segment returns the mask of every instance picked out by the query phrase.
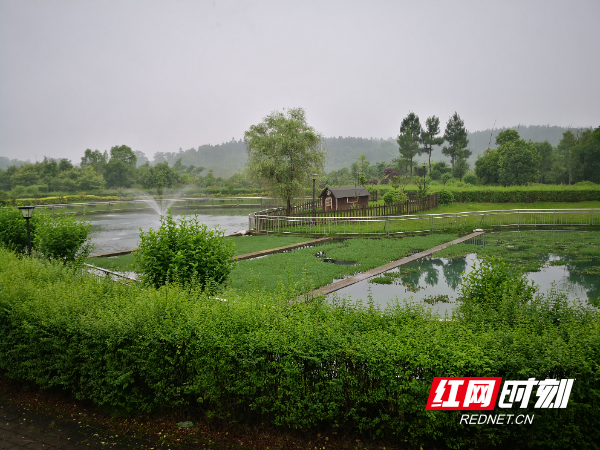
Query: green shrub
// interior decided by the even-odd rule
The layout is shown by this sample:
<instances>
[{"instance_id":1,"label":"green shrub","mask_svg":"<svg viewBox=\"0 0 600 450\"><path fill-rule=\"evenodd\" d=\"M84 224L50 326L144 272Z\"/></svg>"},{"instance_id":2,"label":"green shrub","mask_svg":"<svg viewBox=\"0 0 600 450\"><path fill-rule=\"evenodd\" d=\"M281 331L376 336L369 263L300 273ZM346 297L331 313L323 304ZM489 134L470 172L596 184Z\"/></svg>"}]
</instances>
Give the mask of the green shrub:
<instances>
[{"instance_id":1,"label":"green shrub","mask_svg":"<svg viewBox=\"0 0 600 450\"><path fill-rule=\"evenodd\" d=\"M440 177L442 183L445 184L452 179L452 175L449 173L445 173L441 175L441 179Z\"/></svg>"},{"instance_id":2,"label":"green shrub","mask_svg":"<svg viewBox=\"0 0 600 450\"><path fill-rule=\"evenodd\" d=\"M67 214L60 214L52 215L44 213L39 213L35 216L36 222L35 234L33 240L33 246L37 253L46 258L63 262L81 262L90 254L93 249L93 245L90 238L91 223L76 218L76 216Z\"/></svg>"},{"instance_id":3,"label":"green shrub","mask_svg":"<svg viewBox=\"0 0 600 450\"><path fill-rule=\"evenodd\" d=\"M454 196L452 192L445 190L443 190L438 192L438 200L440 205L445 205L452 204L454 201Z\"/></svg>"},{"instance_id":4,"label":"green shrub","mask_svg":"<svg viewBox=\"0 0 600 450\"><path fill-rule=\"evenodd\" d=\"M28 258L20 258L0 249L0 371L13 380L35 384L43 389L59 389L110 410L128 413L204 411L209 417L296 430L332 429L364 436L363 440L379 436L408 447L447 448L525 448L532 449L597 448L600 437L600 355L600 327L597 312L535 298L529 303L515 302L515 321L486 323L487 309L477 316L441 320L417 306L393 304L384 312L368 306L320 301L289 303L291 292L227 294L224 301L176 284L157 289L102 280L56 264ZM506 380L576 378L567 409L496 409L488 414L524 413L535 414L534 422L526 426L460 425L461 411L424 411L432 381L435 376L498 376Z\"/></svg>"},{"instance_id":5,"label":"green shrub","mask_svg":"<svg viewBox=\"0 0 600 450\"><path fill-rule=\"evenodd\" d=\"M477 178L475 174L471 172L469 173L467 173L463 178L464 183L472 185L476 185L477 183Z\"/></svg>"},{"instance_id":6,"label":"green shrub","mask_svg":"<svg viewBox=\"0 0 600 450\"><path fill-rule=\"evenodd\" d=\"M27 248L27 235L26 222L21 213L17 208L9 207L0 208L0 244L5 247L14 251L21 252L25 252ZM29 225L33 228L33 224Z\"/></svg>"},{"instance_id":7,"label":"green shrub","mask_svg":"<svg viewBox=\"0 0 600 450\"><path fill-rule=\"evenodd\" d=\"M223 239L223 232L216 228L209 230L206 225L199 222L197 215L180 218L177 225L170 212L166 215L161 216L159 229L141 233L137 251L135 253L135 267L144 282L156 287L175 281L195 284L203 288L209 285L219 285L224 283L233 267L231 260L235 250L235 244L230 240Z\"/></svg>"},{"instance_id":8,"label":"green shrub","mask_svg":"<svg viewBox=\"0 0 600 450\"><path fill-rule=\"evenodd\" d=\"M505 187L483 186L465 187L461 188L449 185L442 188L453 193L455 202L500 203L519 203L542 202L569 202L600 201L600 188L596 188L573 186L553 186L535 185L527 187Z\"/></svg>"},{"instance_id":9,"label":"green shrub","mask_svg":"<svg viewBox=\"0 0 600 450\"><path fill-rule=\"evenodd\" d=\"M399 203L403 202L407 200L407 196L402 192L395 189L392 189L385 193L383 197L384 202L386 205Z\"/></svg>"}]
</instances>

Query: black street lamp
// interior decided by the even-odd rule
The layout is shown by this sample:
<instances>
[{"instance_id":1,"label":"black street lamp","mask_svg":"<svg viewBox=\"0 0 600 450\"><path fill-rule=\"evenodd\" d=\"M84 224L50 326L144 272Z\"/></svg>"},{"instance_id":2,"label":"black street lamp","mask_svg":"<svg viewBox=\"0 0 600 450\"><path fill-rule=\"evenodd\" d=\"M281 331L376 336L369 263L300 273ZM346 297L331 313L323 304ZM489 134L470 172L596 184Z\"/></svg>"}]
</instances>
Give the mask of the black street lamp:
<instances>
[{"instance_id":1,"label":"black street lamp","mask_svg":"<svg viewBox=\"0 0 600 450\"><path fill-rule=\"evenodd\" d=\"M26 220L27 227L28 249L28 254L31 255L32 249L31 239L30 234L30 224L29 222L32 216L35 206L21 206L17 208L21 211L22 215Z\"/></svg>"},{"instance_id":2,"label":"black street lamp","mask_svg":"<svg viewBox=\"0 0 600 450\"><path fill-rule=\"evenodd\" d=\"M315 188L316 180L318 176L315 172L311 176L311 177L313 181L313 217L317 216L316 215L316 210L315 191L316 193Z\"/></svg>"}]
</instances>

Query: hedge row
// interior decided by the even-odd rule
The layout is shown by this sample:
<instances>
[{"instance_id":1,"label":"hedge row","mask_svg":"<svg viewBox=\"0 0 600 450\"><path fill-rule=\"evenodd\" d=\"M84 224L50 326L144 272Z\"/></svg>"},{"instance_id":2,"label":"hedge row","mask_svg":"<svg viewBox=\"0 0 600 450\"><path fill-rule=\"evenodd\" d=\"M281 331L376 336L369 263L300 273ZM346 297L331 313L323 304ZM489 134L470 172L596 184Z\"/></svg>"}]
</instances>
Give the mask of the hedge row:
<instances>
[{"instance_id":1,"label":"hedge row","mask_svg":"<svg viewBox=\"0 0 600 450\"><path fill-rule=\"evenodd\" d=\"M572 189L566 188L559 190L546 190L527 188L495 188L465 189L448 187L444 186L442 189L453 193L455 202L504 203L522 203L545 202L571 202L594 201L600 200L600 189Z\"/></svg>"},{"instance_id":2,"label":"hedge row","mask_svg":"<svg viewBox=\"0 0 600 450\"><path fill-rule=\"evenodd\" d=\"M67 267L16 256L0 249L0 369L11 379L33 382L44 389L59 387L96 404L122 412L151 412L166 408L199 408L209 416L249 423L267 423L295 429L318 429L326 427L420 445L431 444L438 448L520 447L525 448L597 448L600 441L600 328L595 314L565 320L560 309L516 325L497 327L462 320L436 321L416 307L395 306L383 314L378 310L347 305L333 306L318 302L288 304L291 292L241 297L227 296L225 302L171 286L144 290L74 272ZM576 378L567 409L529 409L536 417L528 426L459 425L460 411L424 411L433 376L500 376L510 379Z\"/></svg>"},{"instance_id":3,"label":"hedge row","mask_svg":"<svg viewBox=\"0 0 600 450\"><path fill-rule=\"evenodd\" d=\"M120 198L117 196L105 196L87 195L83 196L77 195L68 195L64 196L49 197L34 199L16 199L16 206L45 205L71 203L78 203L100 201L109 201L126 200L134 197L124 197ZM3 202L8 205L11 203L8 199Z\"/></svg>"}]
</instances>

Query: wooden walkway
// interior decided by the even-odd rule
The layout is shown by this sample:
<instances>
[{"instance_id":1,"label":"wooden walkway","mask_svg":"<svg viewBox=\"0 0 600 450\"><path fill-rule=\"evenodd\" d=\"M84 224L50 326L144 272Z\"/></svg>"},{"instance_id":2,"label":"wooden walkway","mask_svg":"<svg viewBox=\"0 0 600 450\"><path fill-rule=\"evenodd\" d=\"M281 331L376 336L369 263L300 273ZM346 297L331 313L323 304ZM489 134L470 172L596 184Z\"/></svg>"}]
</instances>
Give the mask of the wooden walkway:
<instances>
[{"instance_id":1,"label":"wooden walkway","mask_svg":"<svg viewBox=\"0 0 600 450\"><path fill-rule=\"evenodd\" d=\"M430 255L435 252L454 244L458 244L485 233L484 231L477 231L461 238L445 243L432 248L392 262L358 274L331 284L322 287L312 291L306 295L310 297L328 294L361 281L372 277L418 259Z\"/></svg>"},{"instance_id":2,"label":"wooden walkway","mask_svg":"<svg viewBox=\"0 0 600 450\"><path fill-rule=\"evenodd\" d=\"M240 260L250 259L254 258L293 249L306 246L311 245L322 243L334 239L331 237L326 237L317 239L289 245L271 249L264 250L246 254L235 256L231 259L235 261Z\"/></svg>"},{"instance_id":3,"label":"wooden walkway","mask_svg":"<svg viewBox=\"0 0 600 450\"><path fill-rule=\"evenodd\" d=\"M300 247L322 243L334 239L331 237L324 237L326 238L321 238L290 245L254 252L246 254L234 256L232 259L233 261L250 259L271 254L293 249ZM89 255L89 257L107 257L118 256L131 253L137 249L129 249L131 250L126 250L97 254Z\"/></svg>"}]
</instances>

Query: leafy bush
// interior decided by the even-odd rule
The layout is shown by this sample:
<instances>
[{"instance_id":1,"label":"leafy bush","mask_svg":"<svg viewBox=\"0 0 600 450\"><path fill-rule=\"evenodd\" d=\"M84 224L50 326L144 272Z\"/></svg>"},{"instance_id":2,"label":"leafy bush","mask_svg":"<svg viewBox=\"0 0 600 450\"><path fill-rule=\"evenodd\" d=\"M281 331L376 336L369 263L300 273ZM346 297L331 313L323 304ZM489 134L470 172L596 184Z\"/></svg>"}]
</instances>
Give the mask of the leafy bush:
<instances>
[{"instance_id":1,"label":"leafy bush","mask_svg":"<svg viewBox=\"0 0 600 450\"><path fill-rule=\"evenodd\" d=\"M393 190L389 190L383 197L384 202L386 205L399 203L403 202L407 200L407 196L402 192L394 189Z\"/></svg>"},{"instance_id":2,"label":"leafy bush","mask_svg":"<svg viewBox=\"0 0 600 450\"><path fill-rule=\"evenodd\" d=\"M160 218L161 223L158 230L151 229L146 233L141 231L139 244L135 256L135 264L136 270L145 282L156 287L175 281L196 284L203 288L209 285L219 285L225 282L233 266L231 260L236 246L232 241L223 239L223 232L216 228L209 230L206 225L199 222L197 215L180 218L177 225L170 212Z\"/></svg>"},{"instance_id":3,"label":"leafy bush","mask_svg":"<svg viewBox=\"0 0 600 450\"><path fill-rule=\"evenodd\" d=\"M452 175L449 173L445 173L441 175L441 180L443 184L445 184L452 179Z\"/></svg>"},{"instance_id":4,"label":"leafy bush","mask_svg":"<svg viewBox=\"0 0 600 450\"><path fill-rule=\"evenodd\" d=\"M503 187L479 186L458 188L458 187L447 185L443 188L453 193L455 202L503 203L556 202L569 202L600 201L600 187L593 188L588 187L568 186L535 185L527 187Z\"/></svg>"},{"instance_id":5,"label":"leafy bush","mask_svg":"<svg viewBox=\"0 0 600 450\"><path fill-rule=\"evenodd\" d=\"M30 221L30 230L32 245L37 254L46 258L59 260L63 262L81 261L88 256L93 248L89 237L91 224L78 219L74 215L62 214L51 215L44 211L35 211ZM25 253L27 249L27 233L26 222L18 208L7 207L0 209L0 244L13 251Z\"/></svg>"},{"instance_id":6,"label":"leafy bush","mask_svg":"<svg viewBox=\"0 0 600 450\"><path fill-rule=\"evenodd\" d=\"M438 193L438 200L440 205L445 205L452 204L454 201L454 196L452 192L445 190L443 190Z\"/></svg>"},{"instance_id":7,"label":"leafy bush","mask_svg":"<svg viewBox=\"0 0 600 450\"><path fill-rule=\"evenodd\" d=\"M598 185L592 181L586 180L587 181L582 181L575 183L575 186L592 187L598 187Z\"/></svg>"},{"instance_id":8,"label":"leafy bush","mask_svg":"<svg viewBox=\"0 0 600 450\"><path fill-rule=\"evenodd\" d=\"M471 172L472 173L467 173L463 178L464 183L472 185L476 185L477 183L477 178L475 174Z\"/></svg>"},{"instance_id":9,"label":"leafy bush","mask_svg":"<svg viewBox=\"0 0 600 450\"><path fill-rule=\"evenodd\" d=\"M496 309L481 309L480 315L441 320L418 307L396 304L385 310L346 303L332 304L321 301L289 303L291 292L228 294L226 302L175 284L158 289L99 280L56 264L15 256L0 249L0 369L7 377L47 389L58 388L108 409L135 414L157 411L203 410L210 417L302 430L333 429L373 437L384 437L397 443L401 438L409 447L448 448L522 448L537 449L596 448L600 438L600 377L600 330L598 313L537 296L527 304L516 302L514 321L488 323L485 318L498 316ZM532 424L525 426L459 426L462 411L424 411L434 376L497 376L509 379L576 378L567 408L511 410L536 415ZM507 410L496 409L488 414L507 414Z\"/></svg>"},{"instance_id":10,"label":"leafy bush","mask_svg":"<svg viewBox=\"0 0 600 450\"><path fill-rule=\"evenodd\" d=\"M22 252L26 251L27 245L27 235L26 222L21 213L17 208L9 207L4 208L0 208L0 244L5 247L13 251ZM32 229L34 224L30 224Z\"/></svg>"},{"instance_id":11,"label":"leafy bush","mask_svg":"<svg viewBox=\"0 0 600 450\"><path fill-rule=\"evenodd\" d=\"M498 312L503 319L509 318L519 305L528 303L533 300L537 288L528 282L523 269L518 269L507 264L503 260L488 256L480 265L472 270L465 278L461 286L461 291L459 297L463 313L474 309L478 311L482 310Z\"/></svg>"},{"instance_id":12,"label":"leafy bush","mask_svg":"<svg viewBox=\"0 0 600 450\"><path fill-rule=\"evenodd\" d=\"M46 258L63 262L82 262L90 254L93 249L93 245L90 238L91 223L77 219L74 215L62 214L53 215L41 213L36 216L36 225L35 234L33 240L33 246L38 254Z\"/></svg>"}]
</instances>

